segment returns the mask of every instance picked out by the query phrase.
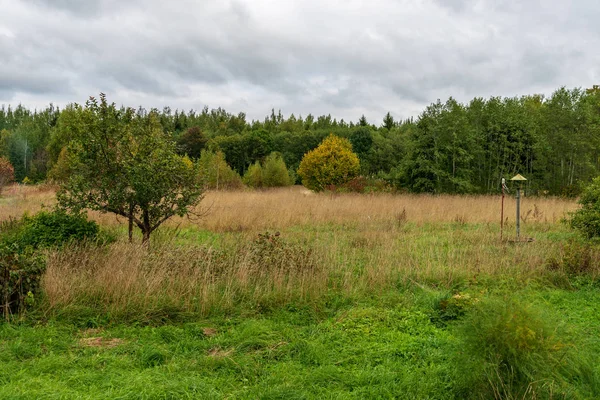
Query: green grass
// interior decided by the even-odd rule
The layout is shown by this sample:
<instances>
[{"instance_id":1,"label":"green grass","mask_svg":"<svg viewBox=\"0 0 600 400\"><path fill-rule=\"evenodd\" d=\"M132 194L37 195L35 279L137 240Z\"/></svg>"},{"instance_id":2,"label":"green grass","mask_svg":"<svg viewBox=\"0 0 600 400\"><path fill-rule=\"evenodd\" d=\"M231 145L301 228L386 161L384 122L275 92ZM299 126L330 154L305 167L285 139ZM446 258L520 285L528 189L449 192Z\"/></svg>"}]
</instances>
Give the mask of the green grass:
<instances>
[{"instance_id":1,"label":"green grass","mask_svg":"<svg viewBox=\"0 0 600 400\"><path fill-rule=\"evenodd\" d=\"M292 306L261 312L248 310L241 314L184 323L149 326L114 324L92 330L83 326L54 321L43 324L26 323L0 326L0 399L125 399L236 398L293 399L430 398L434 399L457 398L457 376L466 373L453 356L461 339L459 332L460 319L445 325L432 322L435 301L445 292L415 288L404 291L390 292L381 297L361 298L351 302L332 302L321 309ZM510 293L513 298L527 304L534 303L569 327L565 337L578 354L586 354L597 365L600 352L600 339L597 334L600 328L600 292L593 286L576 291L528 289ZM86 347L82 341L85 337L102 338L106 344L112 339L120 339L115 347ZM570 390L579 398L588 398L590 387L574 383ZM471 287L468 292L481 299L491 296L482 287Z\"/></svg>"},{"instance_id":2,"label":"green grass","mask_svg":"<svg viewBox=\"0 0 600 400\"><path fill-rule=\"evenodd\" d=\"M564 244L576 236L564 226L545 223L526 224L523 230L537 241L523 245L499 244L495 224L433 223L419 224L390 222L303 225L281 229L281 238L291 245L313 250L319 266L326 269L326 283L312 294L293 296L268 291L269 276L256 278L264 291L260 297L239 288L234 301L218 303L219 283L217 276L215 302L205 314L197 304L188 304L170 294L136 303L133 298L117 299L130 308L114 307L84 293L67 306L49 308L42 297L20 322L0 324L0 399L222 399L384 399L389 398L434 399L490 398L489 389L467 385L486 383L492 360L482 352L466 352L484 330L530 371L555 356L557 342L570 362L563 370L531 377L543 379L537 398L549 398L543 389L552 381L553 398L597 398L600 394L597 382L600 371L600 287L596 278L598 262L577 275L562 271ZM206 245L226 255L243 249L256 238L256 232L214 232L190 228L175 230L164 227L153 238L156 251L142 260L148 264L182 266L188 253L173 251ZM510 302L531 310L534 323L523 317L508 331L486 318ZM576 271L578 246L571 248L568 259ZM483 316L477 312L487 303L492 311ZM124 239L126 231L115 227L113 233ZM80 267L76 253L67 260ZM144 311L139 304L150 304L156 309ZM546 266L553 259L559 270ZM106 248L94 255L99 261ZM520 342L525 331L526 347ZM510 319L510 312L498 316ZM464 333L476 329L475 336Z\"/></svg>"}]
</instances>

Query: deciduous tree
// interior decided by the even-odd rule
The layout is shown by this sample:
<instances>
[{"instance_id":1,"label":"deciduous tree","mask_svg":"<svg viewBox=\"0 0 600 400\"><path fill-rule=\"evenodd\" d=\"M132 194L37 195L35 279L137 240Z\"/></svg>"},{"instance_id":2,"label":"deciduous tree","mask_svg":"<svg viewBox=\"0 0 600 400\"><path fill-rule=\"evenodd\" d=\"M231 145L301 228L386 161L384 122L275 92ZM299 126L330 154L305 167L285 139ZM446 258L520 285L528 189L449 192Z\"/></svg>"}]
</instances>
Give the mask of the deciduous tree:
<instances>
[{"instance_id":1,"label":"deciduous tree","mask_svg":"<svg viewBox=\"0 0 600 400\"><path fill-rule=\"evenodd\" d=\"M60 206L76 211L87 209L113 213L128 218L131 241L133 225L137 226L142 232L144 243L148 241L151 234L164 222L175 215L184 216L201 200L203 191L198 178L197 166L188 158L177 155L174 142L165 135L156 115L152 112L145 116L136 116L131 109L119 110L112 104L108 104L105 96L101 93L99 102L91 97L81 112L80 129L74 132L68 147L70 177L62 186L57 196Z\"/></svg>"},{"instance_id":2,"label":"deciduous tree","mask_svg":"<svg viewBox=\"0 0 600 400\"><path fill-rule=\"evenodd\" d=\"M330 185L342 185L358 175L360 171L360 164L358 156L352 150L352 145L348 140L332 135L330 135L315 149L305 154L300 164L298 172L302 179L303 185L312 190L321 191Z\"/></svg>"}]
</instances>

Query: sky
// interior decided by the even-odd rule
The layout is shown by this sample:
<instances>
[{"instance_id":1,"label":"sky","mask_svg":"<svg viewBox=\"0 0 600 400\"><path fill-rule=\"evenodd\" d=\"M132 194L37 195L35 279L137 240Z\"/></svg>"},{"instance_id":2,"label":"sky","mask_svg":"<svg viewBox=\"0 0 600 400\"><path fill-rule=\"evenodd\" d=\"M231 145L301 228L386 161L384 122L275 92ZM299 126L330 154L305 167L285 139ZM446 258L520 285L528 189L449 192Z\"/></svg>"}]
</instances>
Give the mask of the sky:
<instances>
[{"instance_id":1,"label":"sky","mask_svg":"<svg viewBox=\"0 0 600 400\"><path fill-rule=\"evenodd\" d=\"M553 1L513 0L219 0L0 0L0 104L41 108L51 103L62 106L72 102L82 103L103 91L117 105L181 109L223 108L232 113L245 112L248 119L263 119L273 108L287 115L327 115L355 122L364 114L371 123L379 124L388 110L396 118L416 117L430 103L452 97L464 103L475 97L516 96L538 93L548 95L561 86L586 88L600 83L600 2L596 0Z\"/></svg>"}]
</instances>

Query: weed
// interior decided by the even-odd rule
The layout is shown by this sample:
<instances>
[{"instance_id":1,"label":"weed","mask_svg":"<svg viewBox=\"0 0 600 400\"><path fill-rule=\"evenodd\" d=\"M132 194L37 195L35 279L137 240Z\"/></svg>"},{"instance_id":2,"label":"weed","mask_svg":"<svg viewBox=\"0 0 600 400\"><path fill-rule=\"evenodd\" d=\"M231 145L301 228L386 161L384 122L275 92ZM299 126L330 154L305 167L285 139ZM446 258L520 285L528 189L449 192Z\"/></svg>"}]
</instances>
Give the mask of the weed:
<instances>
[{"instance_id":1,"label":"weed","mask_svg":"<svg viewBox=\"0 0 600 400\"><path fill-rule=\"evenodd\" d=\"M578 379L582 370L587 374L589 381L584 383L593 389L596 385L596 377L594 373L573 347L560 333L553 322L548 317L528 306L523 306L512 298L500 300L490 300L480 303L458 329L458 334L461 339L456 361L459 376L457 380L465 386L457 391L460 397L483 399L509 399L569 397L569 384Z\"/></svg>"}]
</instances>

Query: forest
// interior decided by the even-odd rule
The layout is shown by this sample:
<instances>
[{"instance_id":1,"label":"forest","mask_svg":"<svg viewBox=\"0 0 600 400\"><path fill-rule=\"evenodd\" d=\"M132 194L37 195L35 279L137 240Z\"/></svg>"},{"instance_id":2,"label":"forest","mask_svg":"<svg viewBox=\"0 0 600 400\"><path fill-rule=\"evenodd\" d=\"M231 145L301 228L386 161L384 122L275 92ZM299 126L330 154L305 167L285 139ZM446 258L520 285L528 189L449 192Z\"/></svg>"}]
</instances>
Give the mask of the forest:
<instances>
[{"instance_id":1,"label":"forest","mask_svg":"<svg viewBox=\"0 0 600 400\"><path fill-rule=\"evenodd\" d=\"M361 175L369 180L383 183L387 189L416 193L481 194L498 193L501 179L520 173L528 178L527 191L532 194L574 196L600 172L600 88L596 86L590 89L560 88L549 96L535 95L507 98L475 98L464 104L452 98L430 104L419 116L397 121L389 112L378 125L369 123L363 115L356 122L335 119L330 115L285 116L274 110L263 120L248 121L244 113L232 114L221 108L184 111L169 108L145 110L139 107L136 112L138 117L156 116L165 134L176 141L178 150L193 159L199 158L203 150L221 151L230 167L242 177L254 163L263 161L273 152L280 153L293 178L299 183L295 173L305 153L315 148L330 134L349 139L360 160ZM57 168L61 153L67 144L82 107L72 103L61 109L51 104L43 110L31 110L21 105L0 107L0 157L8 158L13 166L16 181L33 183L52 178L52 171Z\"/></svg>"}]
</instances>

